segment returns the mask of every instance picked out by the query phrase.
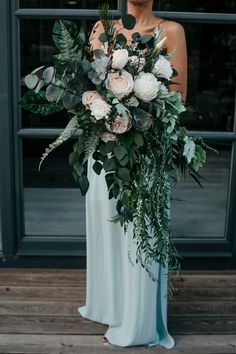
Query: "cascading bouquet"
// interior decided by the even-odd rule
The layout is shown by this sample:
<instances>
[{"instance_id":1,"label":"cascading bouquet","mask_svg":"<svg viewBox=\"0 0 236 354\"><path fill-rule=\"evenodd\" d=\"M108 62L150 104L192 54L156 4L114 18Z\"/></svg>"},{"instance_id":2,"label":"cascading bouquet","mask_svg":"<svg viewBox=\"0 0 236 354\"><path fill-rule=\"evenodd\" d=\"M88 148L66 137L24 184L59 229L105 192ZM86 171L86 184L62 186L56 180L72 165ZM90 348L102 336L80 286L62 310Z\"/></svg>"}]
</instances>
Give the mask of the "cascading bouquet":
<instances>
[{"instance_id":1,"label":"cascading bouquet","mask_svg":"<svg viewBox=\"0 0 236 354\"><path fill-rule=\"evenodd\" d=\"M86 37L83 28L78 29L75 23L67 20L55 20L52 37L59 53L52 57L54 65L47 67L38 67L23 79L29 90L19 102L21 106L35 113L46 115L63 110L68 112L69 122L57 139L46 148L38 168L51 151L73 136L78 128L82 131L69 156L69 163L72 167L72 174L84 196L90 186L86 175L85 164L89 157L94 158L93 171L99 175L104 168L109 199L115 198L117 214L109 221L120 222L126 233L128 223L133 221L134 227L133 238L136 244L136 262L140 262L152 279L156 279L149 266L153 260L169 266L169 276L180 269L179 255L170 237L170 227L167 202L170 196L170 178L176 182L187 172L201 185L198 170L206 162L206 150L215 150L204 143L201 137L189 137L186 128L180 125L180 114L187 110L182 100L180 92L167 90L171 80L177 73L170 63L171 54L162 48L166 38L160 39L161 30L156 28L153 35L142 35L136 32L132 34L132 43L128 45L126 37L122 33L118 33L108 7L104 5L99 10L100 18L105 32L99 35L99 39L103 44L101 48L93 51ZM135 25L135 19L130 13L121 17L124 29L132 30Z\"/></svg>"}]
</instances>

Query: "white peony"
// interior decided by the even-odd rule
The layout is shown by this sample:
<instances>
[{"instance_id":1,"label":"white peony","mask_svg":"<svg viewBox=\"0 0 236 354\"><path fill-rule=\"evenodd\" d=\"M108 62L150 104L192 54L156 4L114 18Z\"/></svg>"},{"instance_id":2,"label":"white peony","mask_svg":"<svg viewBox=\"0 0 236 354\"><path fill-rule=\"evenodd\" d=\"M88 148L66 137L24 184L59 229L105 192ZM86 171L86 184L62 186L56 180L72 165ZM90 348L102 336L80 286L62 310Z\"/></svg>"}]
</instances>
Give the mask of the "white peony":
<instances>
[{"instance_id":1,"label":"white peony","mask_svg":"<svg viewBox=\"0 0 236 354\"><path fill-rule=\"evenodd\" d=\"M154 63L153 73L158 76L169 80L173 73L173 69L172 69L170 61L163 56L164 55L159 55L159 57L155 64Z\"/></svg>"},{"instance_id":2,"label":"white peony","mask_svg":"<svg viewBox=\"0 0 236 354\"><path fill-rule=\"evenodd\" d=\"M92 115L98 120L108 117L111 111L111 107L107 102L100 98L94 100L93 101L90 106L91 114Z\"/></svg>"},{"instance_id":3,"label":"white peony","mask_svg":"<svg viewBox=\"0 0 236 354\"><path fill-rule=\"evenodd\" d=\"M129 95L132 91L134 83L133 78L131 74L124 70L122 70L120 75L120 73L119 72L109 73L105 82L106 86L106 88L112 91L115 96L119 99L123 98L124 96Z\"/></svg>"},{"instance_id":4,"label":"white peony","mask_svg":"<svg viewBox=\"0 0 236 354\"><path fill-rule=\"evenodd\" d=\"M123 69L126 64L127 64L128 60L128 51L125 49L118 49L114 51L112 55L112 65L111 63L112 68L117 69Z\"/></svg>"},{"instance_id":5,"label":"white peony","mask_svg":"<svg viewBox=\"0 0 236 354\"><path fill-rule=\"evenodd\" d=\"M149 102L155 98L160 88L161 82L157 80L155 76L151 73L141 73L134 82L134 88L133 88L135 96L145 102Z\"/></svg>"},{"instance_id":6,"label":"white peony","mask_svg":"<svg viewBox=\"0 0 236 354\"><path fill-rule=\"evenodd\" d=\"M109 131L116 134L121 134L129 130L130 129L132 125L130 116L128 114L124 114L122 115L118 115L110 125L108 122L105 122L105 125L108 130Z\"/></svg>"},{"instance_id":7,"label":"white peony","mask_svg":"<svg viewBox=\"0 0 236 354\"><path fill-rule=\"evenodd\" d=\"M106 142L105 143L109 141L116 141L117 138L116 135L108 132L102 132L100 136L102 141Z\"/></svg>"},{"instance_id":8,"label":"white peony","mask_svg":"<svg viewBox=\"0 0 236 354\"><path fill-rule=\"evenodd\" d=\"M82 94L82 103L88 108L90 108L90 106L95 99L98 99L103 97L96 91L87 91Z\"/></svg>"}]
</instances>

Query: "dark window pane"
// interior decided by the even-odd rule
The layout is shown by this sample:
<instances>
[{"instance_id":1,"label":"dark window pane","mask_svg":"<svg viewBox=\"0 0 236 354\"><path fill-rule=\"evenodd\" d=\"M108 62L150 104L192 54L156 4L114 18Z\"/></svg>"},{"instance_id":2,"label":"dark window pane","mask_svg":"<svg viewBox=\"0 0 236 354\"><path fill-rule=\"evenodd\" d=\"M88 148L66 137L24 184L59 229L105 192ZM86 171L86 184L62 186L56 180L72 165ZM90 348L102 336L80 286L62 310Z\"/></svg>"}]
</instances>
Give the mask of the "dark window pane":
<instances>
[{"instance_id":1,"label":"dark window pane","mask_svg":"<svg viewBox=\"0 0 236 354\"><path fill-rule=\"evenodd\" d=\"M234 27L233 25L184 23L186 33L188 52L188 94L187 101L195 110L194 114L190 117L187 115L183 115L183 123L189 129L220 131L232 131L233 127L235 99L235 89L236 43ZM35 68L41 65L51 65L50 57L56 50L50 35L52 31L54 20L21 20L21 62L22 94L26 91L23 82L23 77ZM23 109L22 120L23 127L65 127L66 117L65 111L46 117L37 116ZM83 24L88 32L92 27L94 21L77 21L78 25ZM34 31L29 30L34 27Z\"/></svg>"},{"instance_id":2,"label":"dark window pane","mask_svg":"<svg viewBox=\"0 0 236 354\"><path fill-rule=\"evenodd\" d=\"M160 0L160 6L158 6L158 1L154 1L154 9L156 10L169 11L173 11L206 12L210 12L214 13L221 12L235 13L236 5L236 1L234 0L226 0L222 1L218 0L184 0L186 1L180 0Z\"/></svg>"},{"instance_id":3,"label":"dark window pane","mask_svg":"<svg viewBox=\"0 0 236 354\"><path fill-rule=\"evenodd\" d=\"M234 120L236 71L235 73L236 59L236 45L235 28L233 25L211 24L195 24L185 23L184 25L186 32L188 52L188 88L187 101L196 111L191 118L187 115L183 117L183 123L188 129L219 131L232 131Z\"/></svg>"},{"instance_id":4,"label":"dark window pane","mask_svg":"<svg viewBox=\"0 0 236 354\"><path fill-rule=\"evenodd\" d=\"M97 9L98 6L101 2L97 0L92 0L88 1L84 0L20 0L20 7L25 8L54 8L59 9L57 8L86 9ZM108 2L110 3L109 4L112 9L117 9L117 1L113 0Z\"/></svg>"},{"instance_id":5,"label":"dark window pane","mask_svg":"<svg viewBox=\"0 0 236 354\"><path fill-rule=\"evenodd\" d=\"M81 195L80 191L72 176L72 168L69 166L68 159L69 154L72 150L72 146L75 140L71 139L53 151L46 159L43 163L39 172L38 170L39 160L46 147L54 140L52 139L40 139L34 140L26 138L23 142L23 172L25 223L25 231L26 235L47 235L64 236L69 235L76 236L85 235L85 197Z\"/></svg>"},{"instance_id":6,"label":"dark window pane","mask_svg":"<svg viewBox=\"0 0 236 354\"><path fill-rule=\"evenodd\" d=\"M21 38L21 93L22 97L27 90L23 80L26 75L36 68L43 65L48 66L52 64L51 58L53 54L57 53L51 34L55 20L21 20L20 34ZM64 111L47 116L43 116L34 114L22 108L22 128L32 128L37 127L44 128L64 128L68 120L67 117L66 111ZM81 25L86 29L86 33L90 31L95 21L93 20L73 20L80 27ZM34 27L34 31L30 30Z\"/></svg>"},{"instance_id":7,"label":"dark window pane","mask_svg":"<svg viewBox=\"0 0 236 354\"><path fill-rule=\"evenodd\" d=\"M200 188L192 178L191 176L187 175L185 181L184 179L177 184L172 186L171 217L171 226L174 239L175 238L224 238L226 213L227 207L227 199L230 169L231 149L231 145L224 143L215 145L209 144L220 152L217 154L207 152L208 160L205 166L199 171L204 180L201 181L203 185L204 189Z\"/></svg>"}]
</instances>

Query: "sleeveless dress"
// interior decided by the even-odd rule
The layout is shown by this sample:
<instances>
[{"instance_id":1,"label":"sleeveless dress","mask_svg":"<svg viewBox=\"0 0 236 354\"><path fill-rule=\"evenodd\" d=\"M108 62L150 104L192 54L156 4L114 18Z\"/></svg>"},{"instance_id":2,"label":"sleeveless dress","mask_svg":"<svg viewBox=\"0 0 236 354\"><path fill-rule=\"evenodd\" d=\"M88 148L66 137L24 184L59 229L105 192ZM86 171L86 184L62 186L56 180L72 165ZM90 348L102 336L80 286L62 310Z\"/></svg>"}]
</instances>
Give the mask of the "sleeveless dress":
<instances>
[{"instance_id":1,"label":"sleeveless dress","mask_svg":"<svg viewBox=\"0 0 236 354\"><path fill-rule=\"evenodd\" d=\"M140 263L135 264L135 247L133 241L133 224L130 222L126 235L119 223L114 223L108 220L116 213L116 202L113 198L109 201L104 169L99 176L93 171L92 166L94 161L92 157L88 158L87 173L90 184L86 197L86 219L87 251L86 306L78 307L78 311L84 318L105 324L109 326L104 335L112 344L122 347L141 345L155 346L159 344L168 349L172 348L175 344L174 338L169 334L167 326L167 306L168 302L167 291L167 283L168 267L155 262L152 263L151 271L159 280L154 282ZM130 249L134 266L130 261L128 255ZM167 206L169 211L170 200L167 200Z\"/></svg>"}]
</instances>

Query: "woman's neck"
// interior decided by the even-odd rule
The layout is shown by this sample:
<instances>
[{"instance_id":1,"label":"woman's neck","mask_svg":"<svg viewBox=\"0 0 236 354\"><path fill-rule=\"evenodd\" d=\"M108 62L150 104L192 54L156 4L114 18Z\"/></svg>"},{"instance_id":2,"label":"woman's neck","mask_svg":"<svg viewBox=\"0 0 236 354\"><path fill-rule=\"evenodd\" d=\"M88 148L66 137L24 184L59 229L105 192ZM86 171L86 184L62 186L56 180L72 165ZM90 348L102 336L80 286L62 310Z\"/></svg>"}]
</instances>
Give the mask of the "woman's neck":
<instances>
[{"instance_id":1,"label":"woman's neck","mask_svg":"<svg viewBox=\"0 0 236 354\"><path fill-rule=\"evenodd\" d=\"M153 17L154 17L152 13L152 2L150 1L151 2L146 2L142 4L134 4L130 2L128 2L128 6L127 10L128 13L133 15L136 19L136 25L141 26L148 26L153 25Z\"/></svg>"}]
</instances>

